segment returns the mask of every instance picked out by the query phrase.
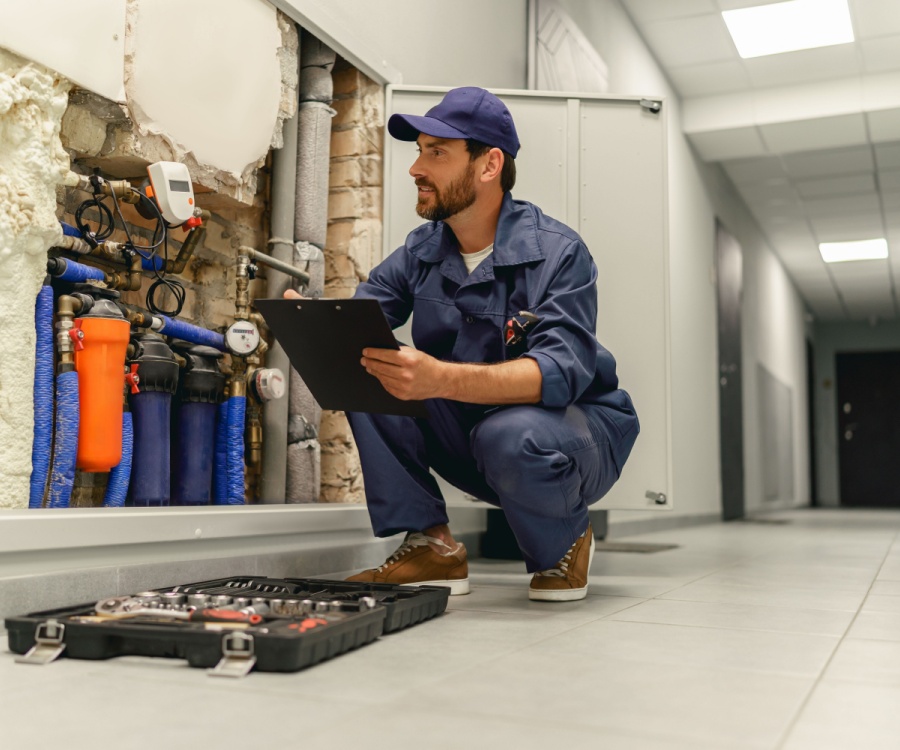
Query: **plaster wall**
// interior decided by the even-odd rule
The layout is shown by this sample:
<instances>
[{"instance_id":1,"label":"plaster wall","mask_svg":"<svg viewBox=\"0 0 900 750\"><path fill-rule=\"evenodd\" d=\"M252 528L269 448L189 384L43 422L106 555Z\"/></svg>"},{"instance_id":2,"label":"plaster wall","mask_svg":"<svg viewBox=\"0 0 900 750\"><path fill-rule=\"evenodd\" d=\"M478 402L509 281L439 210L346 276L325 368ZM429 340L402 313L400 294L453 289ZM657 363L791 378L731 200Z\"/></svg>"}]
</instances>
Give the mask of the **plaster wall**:
<instances>
[{"instance_id":1,"label":"plaster wall","mask_svg":"<svg viewBox=\"0 0 900 750\"><path fill-rule=\"evenodd\" d=\"M95 92L113 101L125 101L123 58L125 43L125 18L126 0L79 0L75 2L60 2L56 0L0 0L0 46L59 73L76 85Z\"/></svg>"},{"instance_id":2,"label":"plaster wall","mask_svg":"<svg viewBox=\"0 0 900 750\"><path fill-rule=\"evenodd\" d=\"M669 110L669 239L672 351L673 489L674 509L671 516L705 515L721 513L719 453L716 292L714 282L715 220L718 216L741 245L744 253L743 353L746 510L750 512L762 508L762 468L759 444L759 403L756 379L757 362L762 362L794 391L795 495L787 504L808 502L805 369L803 365L803 306L799 296L747 209L720 168L700 162L681 130L681 102L618 0L599 0L589 3L561 0L561 4L577 23L609 67L610 93L644 94L664 97ZM611 523L648 517L646 513L612 511Z\"/></svg>"},{"instance_id":3,"label":"plaster wall","mask_svg":"<svg viewBox=\"0 0 900 750\"><path fill-rule=\"evenodd\" d=\"M34 321L35 299L46 272L46 249L62 235L56 216L56 187L68 169L69 159L60 142L59 133L70 85L68 81L43 67L0 49L0 336L7 344L0 363L0 508L27 507L31 462L35 344Z\"/></svg>"},{"instance_id":4,"label":"plaster wall","mask_svg":"<svg viewBox=\"0 0 900 750\"><path fill-rule=\"evenodd\" d=\"M393 83L450 86L474 85L489 88L525 88L527 60L527 0L503 0L499 2L484 2L480 0L457 0L451 4L430 0L328 0L326 14L340 36L350 46L363 47L373 61L386 62L390 69L399 71L402 80ZM289 6L301 15L307 12L318 17L326 11L319 0L273 0L286 11Z\"/></svg>"}]
</instances>

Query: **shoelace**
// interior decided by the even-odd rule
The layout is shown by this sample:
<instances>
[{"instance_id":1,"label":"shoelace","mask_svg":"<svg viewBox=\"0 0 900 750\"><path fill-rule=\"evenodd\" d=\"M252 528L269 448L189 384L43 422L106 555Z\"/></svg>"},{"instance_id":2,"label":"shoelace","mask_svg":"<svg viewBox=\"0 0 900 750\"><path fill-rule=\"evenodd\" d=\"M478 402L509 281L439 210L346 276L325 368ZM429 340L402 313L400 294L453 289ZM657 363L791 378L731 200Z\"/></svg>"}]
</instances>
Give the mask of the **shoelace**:
<instances>
[{"instance_id":1,"label":"shoelace","mask_svg":"<svg viewBox=\"0 0 900 750\"><path fill-rule=\"evenodd\" d=\"M450 546L439 539L427 536L420 532L410 532L407 536L402 545L380 566L376 570L381 573L389 566L398 561L402 557L416 547L426 546L432 543L451 550Z\"/></svg>"},{"instance_id":2,"label":"shoelace","mask_svg":"<svg viewBox=\"0 0 900 750\"><path fill-rule=\"evenodd\" d=\"M566 554L555 567L547 570L537 572L533 575L540 576L550 576L567 577L569 564L572 560L571 556L574 549L580 539L584 537L584 532L572 545Z\"/></svg>"}]
</instances>

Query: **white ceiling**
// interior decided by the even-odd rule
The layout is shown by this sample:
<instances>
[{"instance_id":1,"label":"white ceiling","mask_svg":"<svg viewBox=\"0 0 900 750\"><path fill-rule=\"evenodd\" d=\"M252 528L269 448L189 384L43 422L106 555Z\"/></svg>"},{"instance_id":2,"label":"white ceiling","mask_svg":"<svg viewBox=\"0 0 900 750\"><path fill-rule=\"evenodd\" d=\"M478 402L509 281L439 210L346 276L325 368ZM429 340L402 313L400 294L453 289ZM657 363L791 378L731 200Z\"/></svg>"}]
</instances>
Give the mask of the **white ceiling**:
<instances>
[{"instance_id":1,"label":"white ceiling","mask_svg":"<svg viewBox=\"0 0 900 750\"><path fill-rule=\"evenodd\" d=\"M900 0L849 0L855 43L744 60L739 57L722 18L720 11L770 3L780 0L622 0L638 29L683 99L683 130L702 159L722 164L818 320L900 319ZM825 264L818 253L817 242L887 237L891 256L886 260Z\"/></svg>"}]
</instances>

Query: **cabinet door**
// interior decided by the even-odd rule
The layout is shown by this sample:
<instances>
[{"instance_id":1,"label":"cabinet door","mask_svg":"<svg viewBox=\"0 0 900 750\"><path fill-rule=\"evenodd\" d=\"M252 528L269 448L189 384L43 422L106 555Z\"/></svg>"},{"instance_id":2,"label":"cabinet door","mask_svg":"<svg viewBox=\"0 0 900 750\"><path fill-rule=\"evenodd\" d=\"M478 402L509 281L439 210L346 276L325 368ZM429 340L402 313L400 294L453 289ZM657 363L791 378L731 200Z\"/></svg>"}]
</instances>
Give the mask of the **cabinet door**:
<instances>
[{"instance_id":1,"label":"cabinet door","mask_svg":"<svg viewBox=\"0 0 900 750\"><path fill-rule=\"evenodd\" d=\"M598 338L617 358L620 385L632 395L641 424L641 434L619 481L595 509L671 509L673 502L671 487L670 381L666 191L666 108L656 112L642 105L639 97L574 96L547 92L495 91L512 112L522 145L517 161L517 183L512 195L537 204L546 213L565 222L581 234L598 265ZM421 221L415 212L415 186L407 171L415 158L415 144L396 141L386 134L385 153L384 254L392 252ZM386 113L423 114L441 99L447 88L388 87ZM410 342L406 326L397 337Z\"/></svg>"}]
</instances>

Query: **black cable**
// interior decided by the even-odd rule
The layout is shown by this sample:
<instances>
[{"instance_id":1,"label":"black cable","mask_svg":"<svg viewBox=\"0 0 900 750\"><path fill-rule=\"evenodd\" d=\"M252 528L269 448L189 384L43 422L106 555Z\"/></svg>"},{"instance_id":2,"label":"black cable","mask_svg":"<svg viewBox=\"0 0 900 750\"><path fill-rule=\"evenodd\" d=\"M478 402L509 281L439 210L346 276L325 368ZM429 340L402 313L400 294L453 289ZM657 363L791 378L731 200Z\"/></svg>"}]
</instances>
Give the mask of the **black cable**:
<instances>
[{"instance_id":1,"label":"black cable","mask_svg":"<svg viewBox=\"0 0 900 750\"><path fill-rule=\"evenodd\" d=\"M161 274L154 264L153 271L156 279L147 290L145 302L148 310L154 314L172 317L179 315L185 303L186 291L181 282L175 279L166 278L165 268L168 262L168 248L167 237L164 237L164 254L163 273ZM160 307L156 304L155 296L156 292L161 286L165 286L175 299L176 305L171 311Z\"/></svg>"},{"instance_id":2,"label":"black cable","mask_svg":"<svg viewBox=\"0 0 900 750\"><path fill-rule=\"evenodd\" d=\"M157 225L154 231L152 240L155 244L148 246L142 246L134 243L127 223L123 215L117 198L114 191L111 191L111 196L117 213L123 225L128 241L129 246L140 254L145 259L152 259L156 254L156 250L166 240L166 225L164 219L156 206L155 202L150 201L154 208L157 214ZM156 242L156 236L162 228L162 237ZM145 255L140 251L148 251L150 255ZM140 193L133 188L130 189L134 192Z\"/></svg>"},{"instance_id":3,"label":"black cable","mask_svg":"<svg viewBox=\"0 0 900 750\"><path fill-rule=\"evenodd\" d=\"M101 242L108 238L114 232L114 218L109 208L99 200L97 196L86 200L79 205L75 212L74 216L77 228L85 238L92 237L94 241ZM90 228L82 219L85 210L90 206L96 206L100 217L96 220L99 228L94 233ZM108 224L104 230L104 213L108 220Z\"/></svg>"}]
</instances>

